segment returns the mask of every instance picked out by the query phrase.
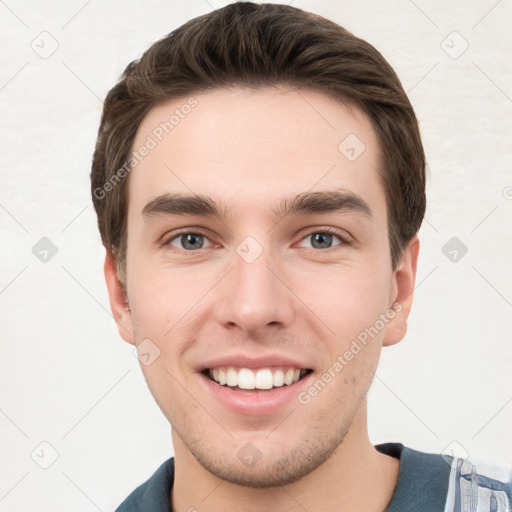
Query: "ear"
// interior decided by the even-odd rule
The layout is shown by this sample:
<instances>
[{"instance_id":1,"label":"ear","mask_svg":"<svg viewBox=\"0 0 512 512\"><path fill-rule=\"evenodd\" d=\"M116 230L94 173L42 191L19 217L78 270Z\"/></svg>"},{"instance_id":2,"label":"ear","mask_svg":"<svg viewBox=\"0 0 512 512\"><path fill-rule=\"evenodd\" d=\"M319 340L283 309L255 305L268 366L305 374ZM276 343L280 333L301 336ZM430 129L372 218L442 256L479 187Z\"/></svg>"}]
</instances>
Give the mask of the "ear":
<instances>
[{"instance_id":1,"label":"ear","mask_svg":"<svg viewBox=\"0 0 512 512\"><path fill-rule=\"evenodd\" d=\"M135 345L133 333L133 327L131 313L124 290L119 279L116 266L115 259L111 253L107 249L104 266L104 271L106 283L108 291L111 309L121 337L128 343Z\"/></svg>"},{"instance_id":2,"label":"ear","mask_svg":"<svg viewBox=\"0 0 512 512\"><path fill-rule=\"evenodd\" d=\"M407 331L407 320L411 309L416 276L418 254L419 252L419 240L417 236L414 236L407 245L403 252L401 259L394 272L393 295L395 296L391 298L391 305L394 305L395 316L388 325L385 334L383 342L383 346L389 346L397 343L404 338Z\"/></svg>"}]
</instances>

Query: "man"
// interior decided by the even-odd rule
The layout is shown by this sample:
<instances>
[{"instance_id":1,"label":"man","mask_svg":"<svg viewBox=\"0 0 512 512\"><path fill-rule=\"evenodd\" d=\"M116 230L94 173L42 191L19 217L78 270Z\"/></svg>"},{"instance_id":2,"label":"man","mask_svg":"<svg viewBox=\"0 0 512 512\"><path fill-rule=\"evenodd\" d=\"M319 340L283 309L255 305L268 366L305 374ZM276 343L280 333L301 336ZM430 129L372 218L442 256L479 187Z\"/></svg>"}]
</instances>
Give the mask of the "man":
<instances>
[{"instance_id":1,"label":"man","mask_svg":"<svg viewBox=\"0 0 512 512\"><path fill-rule=\"evenodd\" d=\"M417 235L425 210L425 160L416 117L395 73L375 49L332 22L293 7L239 2L192 20L153 45L140 60L131 64L106 99L92 169L92 195L106 252L105 273L112 310L123 340L136 346L148 387L171 425L175 455L123 502L118 511L284 511L505 511L510 509L510 475L492 467L483 471L468 460L422 453L394 442L373 446L368 438L366 396L376 369L381 349L404 338L413 295L419 246Z\"/></svg>"}]
</instances>

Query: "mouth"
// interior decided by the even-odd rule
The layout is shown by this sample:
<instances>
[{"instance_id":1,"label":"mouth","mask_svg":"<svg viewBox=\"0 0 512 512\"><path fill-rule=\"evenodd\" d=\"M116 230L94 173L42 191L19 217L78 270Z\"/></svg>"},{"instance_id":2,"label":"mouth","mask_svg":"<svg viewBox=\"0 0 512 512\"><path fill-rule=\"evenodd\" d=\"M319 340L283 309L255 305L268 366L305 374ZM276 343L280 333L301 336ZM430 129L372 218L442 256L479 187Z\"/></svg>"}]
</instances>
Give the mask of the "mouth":
<instances>
[{"instance_id":1,"label":"mouth","mask_svg":"<svg viewBox=\"0 0 512 512\"><path fill-rule=\"evenodd\" d=\"M313 369L291 367L289 366L250 368L230 366L221 366L213 368L205 368L202 373L211 381L223 387L229 388L237 392L252 393L263 393L293 385L311 373Z\"/></svg>"}]
</instances>

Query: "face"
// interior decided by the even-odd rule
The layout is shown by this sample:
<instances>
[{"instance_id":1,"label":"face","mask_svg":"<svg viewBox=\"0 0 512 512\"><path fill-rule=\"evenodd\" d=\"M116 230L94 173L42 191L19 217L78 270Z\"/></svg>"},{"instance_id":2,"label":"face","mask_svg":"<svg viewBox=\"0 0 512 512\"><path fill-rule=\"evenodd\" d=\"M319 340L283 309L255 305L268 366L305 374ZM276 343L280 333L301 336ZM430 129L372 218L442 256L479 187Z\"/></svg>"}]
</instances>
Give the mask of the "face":
<instances>
[{"instance_id":1,"label":"face","mask_svg":"<svg viewBox=\"0 0 512 512\"><path fill-rule=\"evenodd\" d=\"M129 310L121 299L113 263L107 256L106 272L113 311L125 340L138 346L144 375L155 399L172 426L175 454L187 454L218 478L257 488L296 481L327 460L348 436L362 435L361 419L366 407L365 397L375 371L382 345L394 343L404 336L414 277L418 242L410 243L398 268L392 270L378 143L370 121L355 107L343 106L319 93L282 88L251 91L236 89L194 95L193 108L183 108L188 99L166 103L151 110L139 128L133 148L152 147L132 171L129 180L128 241L126 267Z\"/></svg>"}]
</instances>

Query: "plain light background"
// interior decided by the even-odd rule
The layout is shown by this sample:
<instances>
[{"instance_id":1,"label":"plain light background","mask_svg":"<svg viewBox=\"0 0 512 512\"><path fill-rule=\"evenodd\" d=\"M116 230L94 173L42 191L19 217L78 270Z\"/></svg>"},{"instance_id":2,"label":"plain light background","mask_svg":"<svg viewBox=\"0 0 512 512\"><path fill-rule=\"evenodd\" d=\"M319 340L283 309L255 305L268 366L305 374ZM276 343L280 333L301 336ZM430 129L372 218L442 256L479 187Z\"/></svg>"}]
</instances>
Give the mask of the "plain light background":
<instances>
[{"instance_id":1,"label":"plain light background","mask_svg":"<svg viewBox=\"0 0 512 512\"><path fill-rule=\"evenodd\" d=\"M8 0L0 2L1 45L0 92L2 150L0 154L0 303L1 325L0 393L0 511L111 511L172 454L170 427L146 387L132 347L120 339L111 316L102 268L104 255L89 194L90 164L104 96L126 66L156 40L191 18L227 4L221 0L167 1L84 0L35 2ZM415 299L408 335L399 345L385 349L369 399L371 441L376 443L396 440L422 451L451 452L508 465L512 459L512 385L512 160L511 156L512 106L512 1L487 0L470 2L412 0L374 1L293 1L291 5L327 16L376 46L397 72L418 114L429 164L428 211L420 234L422 242ZM32 250L43 236L51 240L58 252L42 263Z\"/></svg>"}]
</instances>

